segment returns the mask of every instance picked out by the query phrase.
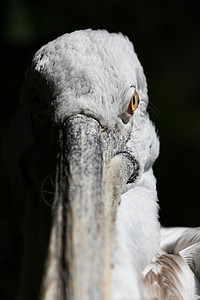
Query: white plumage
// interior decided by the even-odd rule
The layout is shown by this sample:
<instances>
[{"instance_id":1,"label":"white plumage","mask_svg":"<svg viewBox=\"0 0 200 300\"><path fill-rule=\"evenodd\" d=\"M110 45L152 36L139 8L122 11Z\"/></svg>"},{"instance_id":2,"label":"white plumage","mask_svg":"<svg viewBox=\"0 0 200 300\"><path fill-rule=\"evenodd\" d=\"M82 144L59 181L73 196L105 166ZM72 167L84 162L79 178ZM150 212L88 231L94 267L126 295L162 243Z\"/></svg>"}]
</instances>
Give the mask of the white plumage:
<instances>
[{"instance_id":1,"label":"white plumage","mask_svg":"<svg viewBox=\"0 0 200 300\"><path fill-rule=\"evenodd\" d=\"M160 239L159 230L160 230L157 213L158 207L157 203L156 182L151 169L150 171L145 172L138 181L134 188L122 195L122 202L118 209L116 225L117 225L117 237L118 247L115 255L113 277L113 299L129 299L131 294L133 299L141 299L141 273L144 268L152 259L159 250L159 237Z\"/></svg>"},{"instance_id":2,"label":"white plumage","mask_svg":"<svg viewBox=\"0 0 200 300\"><path fill-rule=\"evenodd\" d=\"M68 185L74 184L77 194L74 201L70 201L71 191L68 186L69 209L60 204L54 206L51 229L50 241L46 242L48 255L45 272L40 270L43 281L41 294L42 299L97 299L114 299L118 300L133 299L141 300L141 277L142 271L158 252L160 248L160 226L158 220L158 210L156 184L152 169L153 164L159 153L159 142L153 125L146 110L148 104L147 85L143 70L131 42L121 34L110 34L105 31L84 30L64 35L42 47L34 56L31 67L27 74L20 105L14 117L7 135L5 156L10 174L15 203L23 202L21 206L26 206L25 212L31 215L35 199L41 200L41 184L43 179L55 166L54 159L57 131L64 127L69 127L69 120L79 120L81 124L91 123L94 128L100 128L97 139L100 139L100 146L102 166L100 173L103 178L96 192L98 214L94 205L94 212L99 226L89 238L95 224L91 222L89 231L85 229L91 221L93 212L87 220L87 211L93 204L90 198L98 182L93 186L92 167L82 167L85 163L85 155L94 145L90 140L86 148L78 144L80 139L88 139L92 131L89 126L85 134L83 129L76 129L72 139L77 139L69 152L77 151L74 157L76 164L59 173L60 167L57 167L57 184L60 185L59 176L65 173L71 179L67 181ZM37 258L42 252L43 262L46 254L43 250L43 237L41 230L45 223L43 202L35 213L40 220L39 228L35 229L35 220L26 220L25 224L31 228L24 236L25 242L25 264L21 290L24 300L28 292L24 292L27 278L32 271L29 262L31 256L38 262L31 250L32 245L39 239ZM128 123L124 125L122 115L127 111L131 97L136 91L141 102ZM129 162L133 163L132 180L127 181L123 168L119 170L121 158L112 164L114 156L124 155ZM85 197L82 191L88 192L88 207L84 213L84 207L74 207L75 203ZM28 185L23 177L21 161L22 156L31 181ZM88 262L88 269L84 270L84 278L80 275L82 271L77 259ZM71 175L80 164L80 181ZM64 201L57 185L55 200ZM31 230L36 230L34 241L29 241ZM99 167L99 162L94 160L92 164L94 169ZM68 142L60 135L60 144ZM82 235L75 241L81 226ZM74 220L82 222L77 228ZM71 166L71 162L67 153L66 160ZM88 165L93 153L87 156ZM115 218L117 203L121 201ZM119 184L117 178L121 176L123 180ZM67 218L72 222L63 225ZM16 139L17 147L12 147ZM67 131L69 140L71 131ZM65 161L61 159L62 167ZM94 244L94 251L90 249ZM89 248L84 248L87 243ZM126 162L123 166L126 170Z\"/></svg>"}]
</instances>

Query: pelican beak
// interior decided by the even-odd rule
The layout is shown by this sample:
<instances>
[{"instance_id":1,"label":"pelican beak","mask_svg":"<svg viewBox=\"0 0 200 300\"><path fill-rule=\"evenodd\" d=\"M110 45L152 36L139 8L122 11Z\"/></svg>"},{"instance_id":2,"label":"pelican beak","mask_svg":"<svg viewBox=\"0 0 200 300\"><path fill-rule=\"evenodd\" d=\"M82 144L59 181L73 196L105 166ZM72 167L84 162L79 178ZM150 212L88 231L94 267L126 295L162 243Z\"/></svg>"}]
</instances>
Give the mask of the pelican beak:
<instances>
[{"instance_id":1,"label":"pelican beak","mask_svg":"<svg viewBox=\"0 0 200 300\"><path fill-rule=\"evenodd\" d=\"M109 134L102 135L101 126L95 119L82 115L77 115L68 119L60 131L59 144L59 154L57 168L56 188L54 200L52 219L52 225L46 270L43 280L41 298L46 300L65 299L105 299L107 300L111 298L111 284L112 248L114 236L115 220L116 212L120 198L124 185L130 176L134 171L134 165L130 158L125 153L114 156L114 144L113 140Z\"/></svg>"}]
</instances>

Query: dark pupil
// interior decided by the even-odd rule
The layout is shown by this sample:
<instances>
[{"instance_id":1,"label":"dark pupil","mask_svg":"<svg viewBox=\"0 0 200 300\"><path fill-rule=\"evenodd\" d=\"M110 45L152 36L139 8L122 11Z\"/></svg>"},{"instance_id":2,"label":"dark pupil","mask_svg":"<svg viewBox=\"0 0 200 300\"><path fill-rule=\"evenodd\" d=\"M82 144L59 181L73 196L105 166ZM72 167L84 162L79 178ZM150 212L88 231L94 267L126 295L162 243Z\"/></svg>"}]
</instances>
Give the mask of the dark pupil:
<instances>
[{"instance_id":1,"label":"dark pupil","mask_svg":"<svg viewBox=\"0 0 200 300\"><path fill-rule=\"evenodd\" d=\"M34 101L36 104L41 104L42 101L41 100L40 96L36 95L35 94Z\"/></svg>"},{"instance_id":2,"label":"dark pupil","mask_svg":"<svg viewBox=\"0 0 200 300\"><path fill-rule=\"evenodd\" d=\"M136 96L133 96L132 99L133 105L135 105L135 100L136 102L135 97Z\"/></svg>"}]
</instances>

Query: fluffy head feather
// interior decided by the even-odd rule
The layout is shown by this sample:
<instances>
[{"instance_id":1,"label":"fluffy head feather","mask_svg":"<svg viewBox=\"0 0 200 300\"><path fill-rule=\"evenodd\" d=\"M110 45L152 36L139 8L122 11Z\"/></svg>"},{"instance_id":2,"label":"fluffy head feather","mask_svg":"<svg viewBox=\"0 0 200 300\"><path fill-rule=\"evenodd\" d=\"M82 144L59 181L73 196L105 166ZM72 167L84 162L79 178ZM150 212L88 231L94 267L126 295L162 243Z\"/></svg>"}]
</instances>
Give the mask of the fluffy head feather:
<instances>
[{"instance_id":1,"label":"fluffy head feather","mask_svg":"<svg viewBox=\"0 0 200 300\"><path fill-rule=\"evenodd\" d=\"M59 126L65 119L77 113L85 114L96 118L103 127L110 129L115 128L120 137L126 131L130 137L125 149L139 162L141 174L152 166L159 153L159 141L153 125L146 111L148 100L146 79L141 65L134 50L132 43L122 34L111 34L103 30L81 30L64 35L42 47L35 55L30 68L26 74L24 86L22 90L20 105L13 118L5 140L4 156L13 186L15 199L22 197L24 183L20 171L19 161L22 153L35 145L35 129L33 128L32 109L30 100L32 93L37 93L48 102L49 118L54 125ZM120 116L127 108L134 89L139 94L140 104L128 124L123 124ZM48 136L52 135L49 130Z\"/></svg>"},{"instance_id":2,"label":"fluffy head feather","mask_svg":"<svg viewBox=\"0 0 200 300\"><path fill-rule=\"evenodd\" d=\"M35 54L32 65L32 68L41 74L48 80L50 85L54 88L53 99L53 103L55 106L55 118L58 123L72 114L81 113L95 117L100 122L102 126L110 127L116 124L117 118L128 104L126 97L131 86L135 87L142 101L141 108L145 110L147 103L147 90L146 81L142 67L134 51L132 43L125 37L121 34L110 34L105 31L98 31L87 30L83 31L77 31L70 34L66 34L49 43L43 47Z\"/></svg>"}]
</instances>

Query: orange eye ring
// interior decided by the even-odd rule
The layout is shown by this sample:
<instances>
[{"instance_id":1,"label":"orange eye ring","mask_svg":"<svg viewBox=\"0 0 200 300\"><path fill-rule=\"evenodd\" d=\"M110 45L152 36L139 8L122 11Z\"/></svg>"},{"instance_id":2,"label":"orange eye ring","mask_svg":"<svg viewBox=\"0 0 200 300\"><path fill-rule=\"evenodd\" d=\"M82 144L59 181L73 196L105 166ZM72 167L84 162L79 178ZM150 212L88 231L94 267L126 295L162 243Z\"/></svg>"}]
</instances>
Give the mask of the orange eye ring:
<instances>
[{"instance_id":1,"label":"orange eye ring","mask_svg":"<svg viewBox=\"0 0 200 300\"><path fill-rule=\"evenodd\" d=\"M128 114L132 115L137 108L139 104L139 96L137 92L135 90L134 92L129 103L129 105L127 111Z\"/></svg>"}]
</instances>

